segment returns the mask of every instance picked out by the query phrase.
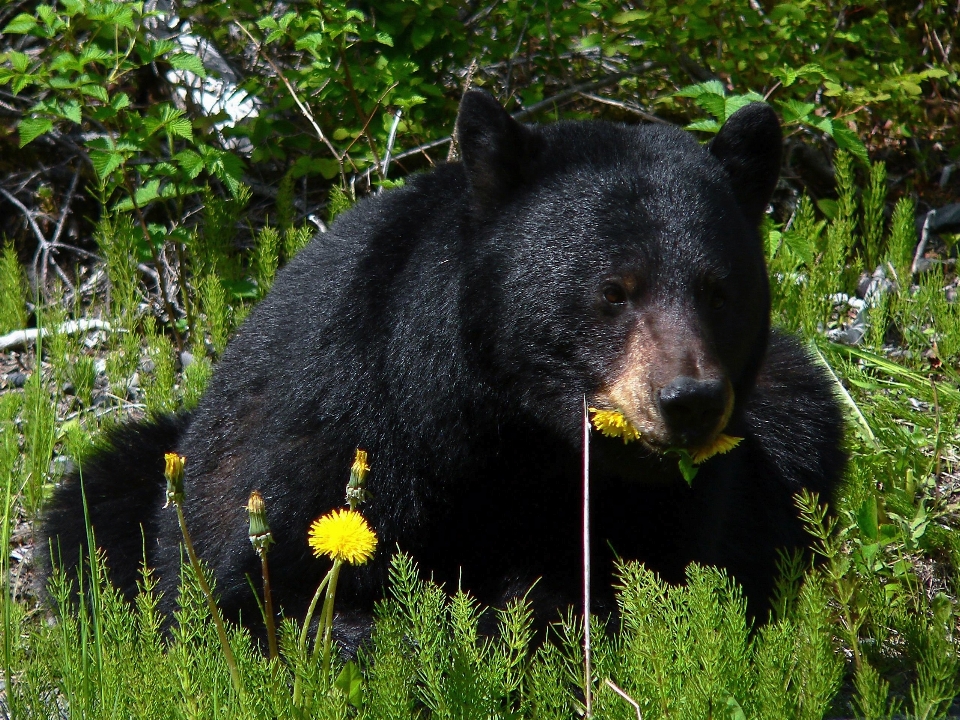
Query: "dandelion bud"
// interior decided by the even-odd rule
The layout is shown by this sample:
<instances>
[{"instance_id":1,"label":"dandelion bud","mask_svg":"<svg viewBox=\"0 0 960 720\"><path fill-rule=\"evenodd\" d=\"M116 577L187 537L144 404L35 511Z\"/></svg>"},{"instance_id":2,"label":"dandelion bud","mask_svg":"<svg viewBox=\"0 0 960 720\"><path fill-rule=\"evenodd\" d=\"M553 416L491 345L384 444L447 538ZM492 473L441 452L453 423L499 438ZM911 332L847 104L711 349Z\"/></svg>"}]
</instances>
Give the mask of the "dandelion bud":
<instances>
[{"instance_id":1,"label":"dandelion bud","mask_svg":"<svg viewBox=\"0 0 960 720\"><path fill-rule=\"evenodd\" d=\"M249 516L249 538L255 549L259 551L266 548L273 540L266 516L266 505L263 497L258 490L254 490L249 497L247 508Z\"/></svg>"},{"instance_id":2,"label":"dandelion bud","mask_svg":"<svg viewBox=\"0 0 960 720\"><path fill-rule=\"evenodd\" d=\"M171 503L178 505L182 503L184 499L184 490L183 486L184 468L186 458L175 453L166 453L164 457L166 465L164 474L167 481L166 496L166 503L164 507L168 507Z\"/></svg>"},{"instance_id":3,"label":"dandelion bud","mask_svg":"<svg viewBox=\"0 0 960 720\"><path fill-rule=\"evenodd\" d=\"M346 499L352 509L367 499L368 495L365 489L366 477L370 469L367 459L367 452L358 448L356 451L355 458L350 473L350 478L346 490Z\"/></svg>"}]
</instances>

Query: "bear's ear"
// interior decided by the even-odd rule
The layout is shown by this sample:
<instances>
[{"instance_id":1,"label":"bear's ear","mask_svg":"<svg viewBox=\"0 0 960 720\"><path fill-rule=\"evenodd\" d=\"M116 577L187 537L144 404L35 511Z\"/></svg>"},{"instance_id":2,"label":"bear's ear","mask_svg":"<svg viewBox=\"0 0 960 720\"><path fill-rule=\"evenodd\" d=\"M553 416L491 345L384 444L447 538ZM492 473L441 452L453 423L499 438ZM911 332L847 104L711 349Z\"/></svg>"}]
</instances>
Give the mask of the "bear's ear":
<instances>
[{"instance_id":1,"label":"bear's ear","mask_svg":"<svg viewBox=\"0 0 960 720\"><path fill-rule=\"evenodd\" d=\"M456 123L456 129L461 159L466 169L474 199L481 207L488 207L496 204L524 182L530 162L535 159L538 143L536 133L514 120L489 93L480 89L470 89L463 95Z\"/></svg>"},{"instance_id":2,"label":"bear's ear","mask_svg":"<svg viewBox=\"0 0 960 720\"><path fill-rule=\"evenodd\" d=\"M727 120L717 135L709 144L709 151L721 161L731 179L732 188L740 208L751 223L759 224L778 181L782 151L782 135L779 121L774 111L765 103L751 103L734 112Z\"/></svg>"}]
</instances>

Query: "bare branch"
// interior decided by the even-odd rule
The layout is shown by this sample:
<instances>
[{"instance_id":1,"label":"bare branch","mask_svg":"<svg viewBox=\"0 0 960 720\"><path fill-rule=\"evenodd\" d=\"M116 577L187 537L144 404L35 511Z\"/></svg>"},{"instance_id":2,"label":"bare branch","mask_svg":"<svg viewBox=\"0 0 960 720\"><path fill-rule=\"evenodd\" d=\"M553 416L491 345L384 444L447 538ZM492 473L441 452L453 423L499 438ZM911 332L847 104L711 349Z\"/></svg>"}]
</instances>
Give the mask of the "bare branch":
<instances>
[{"instance_id":1,"label":"bare branch","mask_svg":"<svg viewBox=\"0 0 960 720\"><path fill-rule=\"evenodd\" d=\"M38 337L44 337L50 334L74 334L91 330L99 330L112 331L112 327L108 322L96 319L79 319L65 322L55 329L49 328L33 328L14 331L0 337L0 351L5 351L13 347L26 346L35 342Z\"/></svg>"},{"instance_id":2,"label":"bare branch","mask_svg":"<svg viewBox=\"0 0 960 720\"><path fill-rule=\"evenodd\" d=\"M674 124L646 111L637 105L602 96L584 92L579 94L581 97L603 104L613 106L634 114L650 122L668 125Z\"/></svg>"},{"instance_id":3,"label":"bare branch","mask_svg":"<svg viewBox=\"0 0 960 720\"><path fill-rule=\"evenodd\" d=\"M236 26L256 45L256 54L261 55L284 84L303 115L312 126L320 141L325 144L328 149L337 161L340 167L341 176L344 177L343 158L327 138L306 106L302 103L294 89L279 68L265 52L261 53L261 45L241 23L235 22Z\"/></svg>"},{"instance_id":4,"label":"bare branch","mask_svg":"<svg viewBox=\"0 0 960 720\"><path fill-rule=\"evenodd\" d=\"M37 239L41 246L45 246L48 242L34 219L34 214L14 196L0 186L0 192L12 203L18 207L27 219Z\"/></svg>"},{"instance_id":5,"label":"bare branch","mask_svg":"<svg viewBox=\"0 0 960 720\"><path fill-rule=\"evenodd\" d=\"M51 246L56 246L60 236L73 199L80 173L79 167L75 172L72 180L62 204L60 216L53 237L50 242Z\"/></svg>"}]
</instances>

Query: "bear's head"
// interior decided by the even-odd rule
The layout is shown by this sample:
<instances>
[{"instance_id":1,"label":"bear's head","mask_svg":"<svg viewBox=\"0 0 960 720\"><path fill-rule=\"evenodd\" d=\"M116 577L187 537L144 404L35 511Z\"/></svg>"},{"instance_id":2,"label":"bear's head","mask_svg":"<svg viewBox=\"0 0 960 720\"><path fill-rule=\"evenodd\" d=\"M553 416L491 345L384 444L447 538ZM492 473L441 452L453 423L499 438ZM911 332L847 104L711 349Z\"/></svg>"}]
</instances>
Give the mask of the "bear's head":
<instances>
[{"instance_id":1,"label":"bear's head","mask_svg":"<svg viewBox=\"0 0 960 720\"><path fill-rule=\"evenodd\" d=\"M681 129L664 125L629 126L598 122L563 122L542 127L518 124L488 93L473 89L464 96L457 122L458 143L470 191L470 259L463 282L470 337L485 369L515 402L518 411L577 442L583 396L593 406L619 410L635 425L647 447L660 451L673 447L696 449L711 443L725 428L753 386L768 341L770 305L768 281L758 227L778 179L782 142L779 122L769 106L752 103L734 113L706 148Z\"/></svg>"}]
</instances>

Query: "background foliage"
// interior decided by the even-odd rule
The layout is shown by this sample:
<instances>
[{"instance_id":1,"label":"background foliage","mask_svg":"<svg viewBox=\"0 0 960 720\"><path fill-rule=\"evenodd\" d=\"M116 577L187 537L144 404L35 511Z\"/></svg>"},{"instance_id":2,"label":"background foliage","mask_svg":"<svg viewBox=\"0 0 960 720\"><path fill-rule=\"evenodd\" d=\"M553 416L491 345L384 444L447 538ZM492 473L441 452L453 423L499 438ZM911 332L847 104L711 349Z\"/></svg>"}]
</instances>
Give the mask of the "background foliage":
<instances>
[{"instance_id":1,"label":"background foliage","mask_svg":"<svg viewBox=\"0 0 960 720\"><path fill-rule=\"evenodd\" d=\"M644 717L819 718L957 715L960 488L958 441L960 334L956 269L957 226L928 213L960 198L958 6L945 3L686 0L612 3L595 0L326 2L13 0L0 9L0 333L38 327L35 337L4 337L0 402L0 474L4 492L2 536L4 709L19 716L261 717L568 717L582 710L582 622L570 616L558 622L545 645L532 639L529 611L521 602L500 612L496 640L477 632L481 607L420 580L409 559L396 559L391 598L383 604L372 644L358 660L326 677L297 649L294 621L281 630L281 661L270 662L240 628L230 632L244 685L233 688L203 598L186 570L179 630L164 638L149 577L134 611L115 596L99 563L92 562L82 605L71 604L62 577L51 588L62 600L55 615L38 600L32 522L58 478L116 421L195 405L230 334L269 287L278 268L351 203L457 154L450 136L459 96L470 85L483 85L526 121L584 118L680 124L708 139L736 108L763 99L779 111L786 133L783 177L765 227L776 323L803 334L834 374L850 420L851 469L829 517L812 497L799 500L823 561L817 570L789 557L770 623L750 634L739 592L717 571L692 567L686 588L668 588L639 567L623 568L620 628L597 641L594 683L600 717L636 717L614 686L638 703Z\"/></svg>"}]
</instances>

